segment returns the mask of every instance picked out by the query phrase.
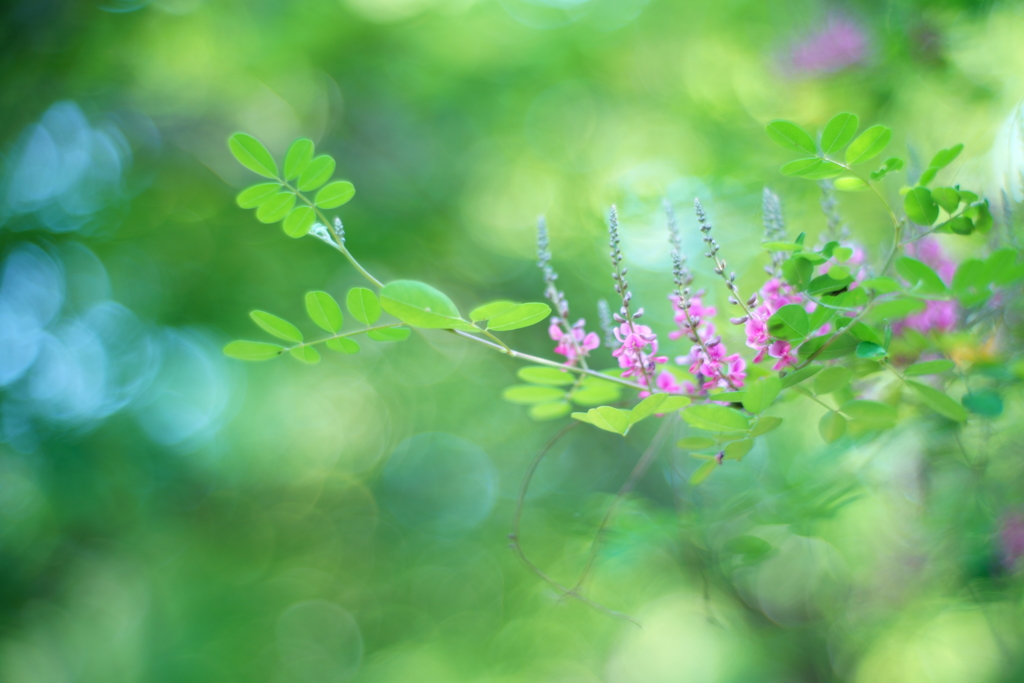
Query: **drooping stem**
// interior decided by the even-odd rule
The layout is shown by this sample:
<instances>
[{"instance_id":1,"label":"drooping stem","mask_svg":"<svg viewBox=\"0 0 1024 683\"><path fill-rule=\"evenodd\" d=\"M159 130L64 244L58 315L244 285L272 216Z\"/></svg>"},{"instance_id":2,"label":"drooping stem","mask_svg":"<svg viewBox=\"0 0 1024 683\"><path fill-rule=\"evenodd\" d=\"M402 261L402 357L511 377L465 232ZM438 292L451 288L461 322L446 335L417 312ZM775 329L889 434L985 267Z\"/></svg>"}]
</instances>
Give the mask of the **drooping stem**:
<instances>
[{"instance_id":1,"label":"drooping stem","mask_svg":"<svg viewBox=\"0 0 1024 683\"><path fill-rule=\"evenodd\" d=\"M587 562L579 578L571 590L575 592L579 589L588 577L599 555L605 532L613 516L625 498L635 487L654 461L669 431L669 427L674 424L677 413L673 414L664 418L655 436L634 467L629 476L620 488L615 498L607 510L595 534Z\"/></svg>"},{"instance_id":2,"label":"drooping stem","mask_svg":"<svg viewBox=\"0 0 1024 683\"><path fill-rule=\"evenodd\" d=\"M303 342L290 347L285 347L284 351L288 351L331 341L337 339L350 337L378 330L398 327L406 324L400 321L395 323L390 323L337 334L331 336L309 341Z\"/></svg>"},{"instance_id":3,"label":"drooping stem","mask_svg":"<svg viewBox=\"0 0 1024 683\"><path fill-rule=\"evenodd\" d=\"M563 594L571 597L607 615L628 621L638 626L641 624L626 614L613 610L582 595L577 590L578 586L574 588L567 587L552 578L531 560L522 548L520 536L521 520L527 494L533 477L541 463L553 446L570 431L583 423L575 422L566 426L551 438L538 453L528 467L521 484L513 515L509 537L511 548L523 563L537 576Z\"/></svg>"}]
</instances>

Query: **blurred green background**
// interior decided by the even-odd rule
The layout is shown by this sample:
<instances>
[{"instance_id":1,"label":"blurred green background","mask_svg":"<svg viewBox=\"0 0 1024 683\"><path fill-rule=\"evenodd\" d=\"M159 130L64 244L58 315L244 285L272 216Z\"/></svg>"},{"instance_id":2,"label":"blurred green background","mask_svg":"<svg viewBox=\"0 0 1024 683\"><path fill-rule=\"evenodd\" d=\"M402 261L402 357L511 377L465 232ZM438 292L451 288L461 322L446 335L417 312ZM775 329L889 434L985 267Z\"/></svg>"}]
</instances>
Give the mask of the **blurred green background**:
<instances>
[{"instance_id":1,"label":"blurred green background","mask_svg":"<svg viewBox=\"0 0 1024 683\"><path fill-rule=\"evenodd\" d=\"M1007 526L1023 502L1019 397L1009 401L1002 430L965 434L965 451L946 427L922 421L874 443L824 447L803 403L778 408L789 420L746 459L695 490L684 482L694 463L668 449L615 519L586 594L643 622L642 629L559 596L516 560L506 538L520 480L535 452L563 425L533 422L498 396L515 378L516 363L439 331L301 368L287 359L248 366L221 357L229 338L262 338L245 315L254 307L299 320L304 291L323 288L339 298L360 279L338 254L314 239L292 240L234 205L236 191L255 180L229 154L225 138L238 129L258 136L280 157L294 137L312 137L358 190L341 215L351 249L378 277L423 279L447 292L463 310L496 298L537 301L544 291L534 257L536 216L548 218L555 261L574 314L596 324L595 301L612 295L603 216L617 203L635 295L657 330L671 328L669 264L660 201L677 203L698 284L713 287L688 206L700 195L745 291L760 285L760 197L766 183L782 196L790 229L815 235L825 227L814 184L781 178L776 167L787 159L762 133L766 121L782 117L817 127L843 109L895 129L893 148L914 162L958 141L967 145L956 176L1019 200L1021 156L1018 102L1024 92L1024 8L1013 2L685 2L662 0L10 0L0 10L0 676L2 683L94 681L454 682L1017 681L1024 679L1021 579L1004 560ZM648 428L622 439L580 428L559 442L537 476L523 522L523 547L550 574L569 583L583 565L601 515L652 436ZM862 243L887 235L884 214L855 194L840 206ZM519 349L550 357L553 344L539 326L507 335Z\"/></svg>"}]
</instances>

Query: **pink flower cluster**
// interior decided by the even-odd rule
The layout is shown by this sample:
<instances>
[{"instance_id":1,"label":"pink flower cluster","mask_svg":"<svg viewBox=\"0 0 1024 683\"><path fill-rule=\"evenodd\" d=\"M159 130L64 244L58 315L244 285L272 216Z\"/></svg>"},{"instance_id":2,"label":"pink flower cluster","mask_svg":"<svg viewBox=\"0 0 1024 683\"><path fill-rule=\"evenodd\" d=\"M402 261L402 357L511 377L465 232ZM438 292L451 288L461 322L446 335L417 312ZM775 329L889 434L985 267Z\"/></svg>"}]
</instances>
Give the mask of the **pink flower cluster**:
<instances>
[{"instance_id":1,"label":"pink flower cluster","mask_svg":"<svg viewBox=\"0 0 1024 683\"><path fill-rule=\"evenodd\" d=\"M768 320L778 310L787 304L799 304L803 302L803 297L793 291L792 287L777 278L772 278L760 289L761 304L752 310L751 315L745 322L745 330L747 338L746 345L758 352L753 361L759 364L766 355L778 359L772 370L780 370L798 364L790 343L782 340L772 340L768 330ZM808 306L815 306L812 302Z\"/></svg>"},{"instance_id":2,"label":"pink flower cluster","mask_svg":"<svg viewBox=\"0 0 1024 683\"><path fill-rule=\"evenodd\" d=\"M566 356L565 365L574 365L583 357L587 356L590 351L597 348L600 344L600 337L594 332L585 332L585 320L581 319L576 322L567 333L558 322L553 319L548 331L550 338L558 343L554 350L555 353Z\"/></svg>"},{"instance_id":3,"label":"pink flower cluster","mask_svg":"<svg viewBox=\"0 0 1024 683\"><path fill-rule=\"evenodd\" d=\"M828 73L838 71L866 60L869 52L868 37L860 25L846 18L834 16L829 19L824 27L793 47L790 57L790 65L795 71Z\"/></svg>"},{"instance_id":4,"label":"pink flower cluster","mask_svg":"<svg viewBox=\"0 0 1024 683\"><path fill-rule=\"evenodd\" d=\"M705 390L716 387L727 388L738 388L743 386L746 375L746 361L738 354L729 354L720 337L716 336L714 324L708 320L716 314L716 308L704 305L698 296L686 301L681 301L679 297L673 296L672 301L675 312L674 320L680 328L670 333L669 337L674 340L684 336L692 340L699 340L692 346L688 355L676 357L676 362L681 365L689 365L689 372L696 377L703 377L707 379L701 386Z\"/></svg>"},{"instance_id":5,"label":"pink flower cluster","mask_svg":"<svg viewBox=\"0 0 1024 683\"><path fill-rule=\"evenodd\" d=\"M636 377L638 383L646 385L647 377L653 375L656 370L656 365L666 363L667 357L657 355L658 349L657 339L650 327L630 322L623 322L612 332L621 346L611 354L618 359L620 368L624 369L622 377Z\"/></svg>"},{"instance_id":6,"label":"pink flower cluster","mask_svg":"<svg viewBox=\"0 0 1024 683\"><path fill-rule=\"evenodd\" d=\"M933 331L947 332L955 328L959 313L959 306L955 300L944 301L936 300L928 300L924 309L893 324L894 332L899 333L908 327L924 334ZM929 265L948 286L951 282L958 265L945 255L938 241L927 237L909 245L906 250L907 254Z\"/></svg>"}]
</instances>

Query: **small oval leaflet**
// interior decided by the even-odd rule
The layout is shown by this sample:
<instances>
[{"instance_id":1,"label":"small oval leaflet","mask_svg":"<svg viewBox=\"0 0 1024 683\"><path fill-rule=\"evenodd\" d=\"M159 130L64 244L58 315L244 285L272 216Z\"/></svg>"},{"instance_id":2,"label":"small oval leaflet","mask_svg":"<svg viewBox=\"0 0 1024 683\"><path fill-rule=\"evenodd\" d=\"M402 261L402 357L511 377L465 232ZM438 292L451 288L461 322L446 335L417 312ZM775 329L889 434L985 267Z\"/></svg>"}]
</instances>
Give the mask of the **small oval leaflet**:
<instances>
[{"instance_id":1,"label":"small oval leaflet","mask_svg":"<svg viewBox=\"0 0 1024 683\"><path fill-rule=\"evenodd\" d=\"M493 331L506 331L518 329L532 325L542 321L550 315L551 309L547 304L539 303L526 303L517 305L489 319L487 329Z\"/></svg>"},{"instance_id":2,"label":"small oval leaflet","mask_svg":"<svg viewBox=\"0 0 1024 683\"><path fill-rule=\"evenodd\" d=\"M847 423L845 417L834 411L828 411L821 418L818 426L819 432L823 439L827 443L832 443L842 437L846 430Z\"/></svg>"},{"instance_id":3,"label":"small oval leaflet","mask_svg":"<svg viewBox=\"0 0 1024 683\"><path fill-rule=\"evenodd\" d=\"M513 385L505 389L502 393L502 397L509 402L522 405L526 405L563 399L565 395L564 390L549 386L525 385Z\"/></svg>"},{"instance_id":4,"label":"small oval leaflet","mask_svg":"<svg viewBox=\"0 0 1024 683\"><path fill-rule=\"evenodd\" d=\"M320 291L310 291L305 294L305 304L308 315L316 325L328 332L336 333L341 331L343 323L343 316L340 306L332 296L326 292Z\"/></svg>"},{"instance_id":5,"label":"small oval leaflet","mask_svg":"<svg viewBox=\"0 0 1024 683\"><path fill-rule=\"evenodd\" d=\"M777 144L792 151L816 154L817 149L811 136L798 125L790 121L780 119L772 121L766 126L765 131L769 138Z\"/></svg>"},{"instance_id":6,"label":"small oval leaflet","mask_svg":"<svg viewBox=\"0 0 1024 683\"><path fill-rule=\"evenodd\" d=\"M845 160L848 165L854 165L869 160L882 152L890 141L892 133L890 129L882 125L876 125L868 128L850 144L845 153Z\"/></svg>"},{"instance_id":7,"label":"small oval leaflet","mask_svg":"<svg viewBox=\"0 0 1024 683\"><path fill-rule=\"evenodd\" d=\"M290 354L298 360L304 363L312 365L320 362L321 356L319 352L312 346L304 346L290 349Z\"/></svg>"},{"instance_id":8,"label":"small oval leaflet","mask_svg":"<svg viewBox=\"0 0 1024 683\"><path fill-rule=\"evenodd\" d=\"M285 180L292 180L298 177L308 166L313 157L314 151L314 144L311 140L304 138L300 138L293 142L286 155L284 165Z\"/></svg>"},{"instance_id":9,"label":"small oval leaflet","mask_svg":"<svg viewBox=\"0 0 1024 683\"><path fill-rule=\"evenodd\" d=\"M931 226L939 216L939 207L929 190L923 187L915 187L904 196L904 210L908 218L915 223L925 226Z\"/></svg>"},{"instance_id":10,"label":"small oval leaflet","mask_svg":"<svg viewBox=\"0 0 1024 683\"><path fill-rule=\"evenodd\" d=\"M574 384L575 378L571 373L553 368L541 366L524 366L518 370L517 374L519 378L528 383L540 385L562 386Z\"/></svg>"},{"instance_id":11,"label":"small oval leaflet","mask_svg":"<svg viewBox=\"0 0 1024 683\"><path fill-rule=\"evenodd\" d=\"M256 216L259 221L270 225L283 219L291 212L296 202L296 196L290 192L282 192L275 195L261 204L257 209Z\"/></svg>"},{"instance_id":12,"label":"small oval leaflet","mask_svg":"<svg viewBox=\"0 0 1024 683\"><path fill-rule=\"evenodd\" d=\"M350 355L359 352L360 348L359 344L355 340L343 337L328 340L326 344L328 348L334 351Z\"/></svg>"},{"instance_id":13,"label":"small oval leaflet","mask_svg":"<svg viewBox=\"0 0 1024 683\"><path fill-rule=\"evenodd\" d=\"M827 154L841 149L853 139L859 125L859 118L854 114L845 112L836 115L827 123L822 133L820 142L823 153Z\"/></svg>"},{"instance_id":14,"label":"small oval leaflet","mask_svg":"<svg viewBox=\"0 0 1024 683\"><path fill-rule=\"evenodd\" d=\"M328 181L333 174L336 166L335 160L328 155L322 155L313 159L299 177L297 184L298 189L304 192L316 189Z\"/></svg>"},{"instance_id":15,"label":"small oval leaflet","mask_svg":"<svg viewBox=\"0 0 1024 683\"><path fill-rule=\"evenodd\" d=\"M392 327L382 329L370 330L367 334L368 338L374 341L383 342L394 342L406 340L411 334L411 330L406 327Z\"/></svg>"},{"instance_id":16,"label":"small oval leaflet","mask_svg":"<svg viewBox=\"0 0 1024 683\"><path fill-rule=\"evenodd\" d=\"M810 322L808 315L801 305L789 304L776 311L769 319L768 326L769 333L776 338L790 340L802 339L809 333Z\"/></svg>"},{"instance_id":17,"label":"small oval leaflet","mask_svg":"<svg viewBox=\"0 0 1024 683\"><path fill-rule=\"evenodd\" d=\"M551 402L541 403L531 405L528 411L531 418L535 420L542 421L557 419L568 415L572 409L571 404L565 401L555 401Z\"/></svg>"},{"instance_id":18,"label":"small oval leaflet","mask_svg":"<svg viewBox=\"0 0 1024 683\"><path fill-rule=\"evenodd\" d=\"M272 335L285 340L295 342L303 342L303 336L300 330L291 323L284 319L267 312L259 310L250 311L250 317L263 329Z\"/></svg>"},{"instance_id":19,"label":"small oval leaflet","mask_svg":"<svg viewBox=\"0 0 1024 683\"><path fill-rule=\"evenodd\" d=\"M470 314L470 320L475 323L487 320L504 312L518 305L514 302L508 301L496 301L478 307L472 310Z\"/></svg>"},{"instance_id":20,"label":"small oval leaflet","mask_svg":"<svg viewBox=\"0 0 1024 683\"><path fill-rule=\"evenodd\" d=\"M691 475L688 483L694 486L698 485L704 481L715 470L718 465L717 460L713 459L710 459L700 465Z\"/></svg>"},{"instance_id":21,"label":"small oval leaflet","mask_svg":"<svg viewBox=\"0 0 1024 683\"><path fill-rule=\"evenodd\" d=\"M398 280L385 285L380 294L380 304L385 311L412 326L430 329L451 329L459 326L463 322L453 302L442 292L422 282L407 280Z\"/></svg>"},{"instance_id":22,"label":"small oval leaflet","mask_svg":"<svg viewBox=\"0 0 1024 683\"><path fill-rule=\"evenodd\" d=\"M710 448L716 445L716 441L708 437L694 436L686 437L677 442L678 447L685 450L698 450Z\"/></svg>"},{"instance_id":23,"label":"small oval leaflet","mask_svg":"<svg viewBox=\"0 0 1024 683\"><path fill-rule=\"evenodd\" d=\"M298 238L305 236L309 231L315 221L315 211L310 207L306 206L302 206L292 210L285 219L283 226L284 231L289 237Z\"/></svg>"},{"instance_id":24,"label":"small oval leaflet","mask_svg":"<svg viewBox=\"0 0 1024 683\"><path fill-rule=\"evenodd\" d=\"M370 325L377 321L381 314L381 306L376 294L367 288L357 287L349 290L346 297L346 306L353 317L358 321L366 325Z\"/></svg>"},{"instance_id":25,"label":"small oval leaflet","mask_svg":"<svg viewBox=\"0 0 1024 683\"><path fill-rule=\"evenodd\" d=\"M228 356L239 360L250 361L260 361L272 359L280 355L286 349L280 345L263 342L238 340L228 343L223 349L223 353Z\"/></svg>"},{"instance_id":26,"label":"small oval leaflet","mask_svg":"<svg viewBox=\"0 0 1024 683\"><path fill-rule=\"evenodd\" d=\"M709 431L738 431L748 429L749 425L748 419L738 411L729 407L706 404L689 406L682 413L684 420L695 427Z\"/></svg>"},{"instance_id":27,"label":"small oval leaflet","mask_svg":"<svg viewBox=\"0 0 1024 683\"><path fill-rule=\"evenodd\" d=\"M921 401L934 411L954 421L966 421L967 413L964 407L945 393L930 386L914 380L907 380L907 384L916 392Z\"/></svg>"},{"instance_id":28,"label":"small oval leaflet","mask_svg":"<svg viewBox=\"0 0 1024 683\"><path fill-rule=\"evenodd\" d=\"M345 181L336 181L327 185L318 191L314 202L319 208L326 209L333 209L341 206L351 200L355 193L355 189L351 182Z\"/></svg>"},{"instance_id":29,"label":"small oval leaflet","mask_svg":"<svg viewBox=\"0 0 1024 683\"><path fill-rule=\"evenodd\" d=\"M260 175L270 178L276 178L278 174L278 168L272 156L265 146L252 136L244 133L236 133L229 138L229 147L233 155L242 165Z\"/></svg>"},{"instance_id":30,"label":"small oval leaflet","mask_svg":"<svg viewBox=\"0 0 1024 683\"><path fill-rule=\"evenodd\" d=\"M904 376L919 376L924 375L939 374L953 369L956 365L951 361L943 359L920 362L909 366L904 372Z\"/></svg>"},{"instance_id":31,"label":"small oval leaflet","mask_svg":"<svg viewBox=\"0 0 1024 683\"><path fill-rule=\"evenodd\" d=\"M236 201L239 206L244 209L253 209L258 207L270 199L281 189L281 185L277 183L262 183L250 187L237 194Z\"/></svg>"},{"instance_id":32,"label":"small oval leaflet","mask_svg":"<svg viewBox=\"0 0 1024 683\"><path fill-rule=\"evenodd\" d=\"M745 409L752 413L759 413L768 408L780 392L782 388L780 380L773 376L761 378L750 383L744 388L744 395L742 402Z\"/></svg>"},{"instance_id":33,"label":"small oval leaflet","mask_svg":"<svg viewBox=\"0 0 1024 683\"><path fill-rule=\"evenodd\" d=\"M835 392L847 386L853 378L853 371L848 368L842 366L828 367L822 371L814 378L813 387L816 394L823 395Z\"/></svg>"}]
</instances>

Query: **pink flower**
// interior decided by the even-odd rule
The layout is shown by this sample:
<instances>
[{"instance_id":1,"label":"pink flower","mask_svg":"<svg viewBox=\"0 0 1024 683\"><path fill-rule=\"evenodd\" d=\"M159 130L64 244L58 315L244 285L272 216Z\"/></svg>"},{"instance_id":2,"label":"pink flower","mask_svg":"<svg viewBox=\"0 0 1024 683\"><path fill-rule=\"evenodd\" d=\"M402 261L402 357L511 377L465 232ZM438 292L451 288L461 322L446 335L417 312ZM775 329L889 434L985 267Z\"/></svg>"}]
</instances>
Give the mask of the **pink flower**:
<instances>
[{"instance_id":1,"label":"pink flower","mask_svg":"<svg viewBox=\"0 0 1024 683\"><path fill-rule=\"evenodd\" d=\"M1008 568L1012 568L1019 558L1024 555L1024 516L1018 515L1011 515L1004 519L999 533L1003 565Z\"/></svg>"},{"instance_id":2,"label":"pink flower","mask_svg":"<svg viewBox=\"0 0 1024 683\"><path fill-rule=\"evenodd\" d=\"M865 61L868 55L868 37L858 24L846 18L832 16L824 27L793 47L790 57L790 64L793 69L800 72L835 72Z\"/></svg>"},{"instance_id":3,"label":"pink flower","mask_svg":"<svg viewBox=\"0 0 1024 683\"><path fill-rule=\"evenodd\" d=\"M927 300L923 310L908 316L894 323L893 328L896 334L907 328L914 329L923 334L933 331L947 332L953 330L957 323L960 310L957 301ZM938 241L927 237L907 246L907 254L918 259L932 268L948 286L951 282L957 267L955 262L946 257Z\"/></svg>"},{"instance_id":4,"label":"pink flower","mask_svg":"<svg viewBox=\"0 0 1024 683\"><path fill-rule=\"evenodd\" d=\"M552 322L548 330L550 338L558 343L554 350L555 353L566 356L566 365L573 365L581 358L587 356L590 350L596 349L600 344L600 337L594 332L587 333L584 328L586 320L580 319L571 327L571 333L566 333L558 322Z\"/></svg>"},{"instance_id":5,"label":"pink flower","mask_svg":"<svg viewBox=\"0 0 1024 683\"><path fill-rule=\"evenodd\" d=\"M667 356L657 356L658 345L656 336L648 326L623 321L613 332L615 339L622 345L611 354L618 359L619 365L623 369L622 378L635 376L638 383L646 385L647 377L653 375L657 364L667 363Z\"/></svg>"},{"instance_id":6,"label":"pink flower","mask_svg":"<svg viewBox=\"0 0 1024 683\"><path fill-rule=\"evenodd\" d=\"M684 310L684 303L676 296L671 297L675 311L675 321L680 328L670 333L669 337L674 340L684 336L692 340L697 339L687 355L676 357L675 362L681 365L689 365L689 372L695 376L708 379L702 385L703 390L715 387L730 388L742 387L745 377L746 362L737 354L727 355L727 348L716 335L714 325L706 319L716 315L716 308L704 305L699 297L691 298Z\"/></svg>"},{"instance_id":7,"label":"pink flower","mask_svg":"<svg viewBox=\"0 0 1024 683\"><path fill-rule=\"evenodd\" d=\"M797 358L792 353L792 348L789 342L780 340L772 343L768 349L768 353L771 357L780 359L773 365L773 370L781 370L787 367L795 367L797 364Z\"/></svg>"}]
</instances>

